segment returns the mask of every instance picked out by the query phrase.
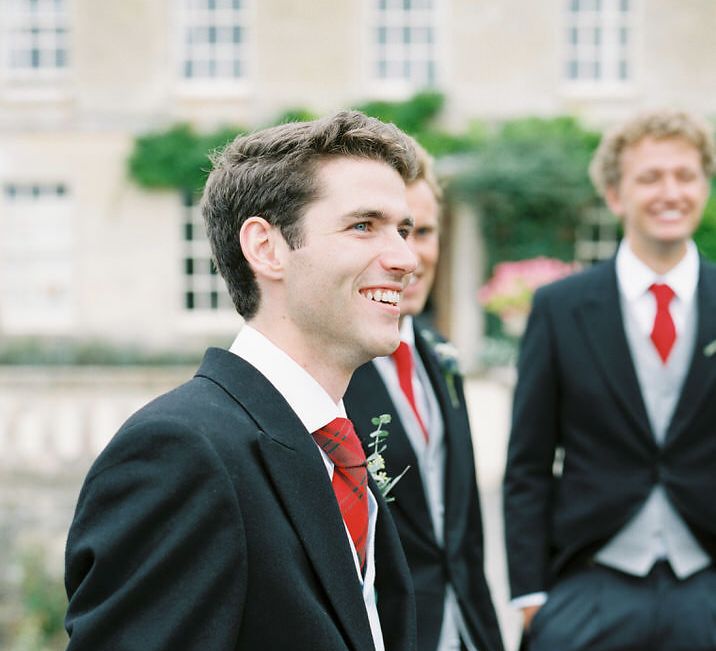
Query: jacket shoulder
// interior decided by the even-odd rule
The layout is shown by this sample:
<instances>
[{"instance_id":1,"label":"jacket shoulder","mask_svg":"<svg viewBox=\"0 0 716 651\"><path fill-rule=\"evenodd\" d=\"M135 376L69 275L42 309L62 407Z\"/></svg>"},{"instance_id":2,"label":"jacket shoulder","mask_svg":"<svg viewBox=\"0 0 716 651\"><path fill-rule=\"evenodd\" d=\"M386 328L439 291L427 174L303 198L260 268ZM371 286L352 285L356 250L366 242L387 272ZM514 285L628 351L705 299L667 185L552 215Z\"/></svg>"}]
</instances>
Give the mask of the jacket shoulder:
<instances>
[{"instance_id":1,"label":"jacket shoulder","mask_svg":"<svg viewBox=\"0 0 716 651\"><path fill-rule=\"evenodd\" d=\"M616 282L616 272L613 258L595 264L583 270L542 286L536 290L534 298L535 302L549 301L559 303L569 302L582 296L594 287L603 287L612 282Z\"/></svg>"}]
</instances>

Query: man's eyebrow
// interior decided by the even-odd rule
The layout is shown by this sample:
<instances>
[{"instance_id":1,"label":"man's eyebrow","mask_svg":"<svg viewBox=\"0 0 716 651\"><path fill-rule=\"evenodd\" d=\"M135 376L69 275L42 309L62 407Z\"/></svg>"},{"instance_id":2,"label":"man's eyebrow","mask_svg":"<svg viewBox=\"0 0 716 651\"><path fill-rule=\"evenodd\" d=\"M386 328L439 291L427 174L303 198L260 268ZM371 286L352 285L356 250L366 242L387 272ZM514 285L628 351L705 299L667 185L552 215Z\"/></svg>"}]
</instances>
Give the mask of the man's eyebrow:
<instances>
[{"instance_id":1,"label":"man's eyebrow","mask_svg":"<svg viewBox=\"0 0 716 651\"><path fill-rule=\"evenodd\" d=\"M359 208L343 215L342 218L345 222L364 219L384 221L388 218L382 211L373 209L361 209Z\"/></svg>"}]
</instances>

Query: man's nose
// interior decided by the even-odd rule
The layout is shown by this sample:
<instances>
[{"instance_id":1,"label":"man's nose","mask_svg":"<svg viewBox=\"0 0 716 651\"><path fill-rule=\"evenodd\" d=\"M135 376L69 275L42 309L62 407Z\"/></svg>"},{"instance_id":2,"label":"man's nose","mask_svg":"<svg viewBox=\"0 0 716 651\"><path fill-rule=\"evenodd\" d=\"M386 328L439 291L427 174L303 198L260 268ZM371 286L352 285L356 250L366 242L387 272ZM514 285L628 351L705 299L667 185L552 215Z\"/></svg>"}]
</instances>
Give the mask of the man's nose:
<instances>
[{"instance_id":1,"label":"man's nose","mask_svg":"<svg viewBox=\"0 0 716 651\"><path fill-rule=\"evenodd\" d=\"M389 246L384 252L382 256L382 261L385 268L405 275L414 272L417 267L418 261L417 257L409 245L407 240L397 234L391 237Z\"/></svg>"}]
</instances>

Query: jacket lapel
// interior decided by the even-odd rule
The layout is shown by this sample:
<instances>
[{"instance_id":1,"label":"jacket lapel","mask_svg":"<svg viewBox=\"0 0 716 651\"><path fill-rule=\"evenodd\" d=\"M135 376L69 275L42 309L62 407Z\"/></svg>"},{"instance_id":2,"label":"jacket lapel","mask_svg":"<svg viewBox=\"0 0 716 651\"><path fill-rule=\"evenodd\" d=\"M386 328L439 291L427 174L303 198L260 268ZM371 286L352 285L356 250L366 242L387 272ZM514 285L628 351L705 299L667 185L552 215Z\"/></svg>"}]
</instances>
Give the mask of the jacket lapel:
<instances>
[{"instance_id":1,"label":"jacket lapel","mask_svg":"<svg viewBox=\"0 0 716 651\"><path fill-rule=\"evenodd\" d=\"M703 259L700 266L700 276L697 290L698 312L698 321L696 339L690 368L687 376L667 434L667 441L672 440L687 429L693 417L701 411L701 403L713 393L716 380L716 340L716 266L704 264Z\"/></svg>"},{"instance_id":2,"label":"jacket lapel","mask_svg":"<svg viewBox=\"0 0 716 651\"><path fill-rule=\"evenodd\" d=\"M435 544L432 521L429 514L425 495L421 481L417 458L406 432L380 375L373 363L369 362L355 371L349 389L344 400L346 408L367 453L372 450L368 447L371 442L369 435L375 428L371 423L372 418L382 414L390 414L393 420L385 428L389 433L383 455L386 461L386 473L393 478L398 475L409 465L409 469L391 491L390 496L395 498L390 508L400 510L402 515L413 524L415 531Z\"/></svg>"},{"instance_id":3,"label":"jacket lapel","mask_svg":"<svg viewBox=\"0 0 716 651\"><path fill-rule=\"evenodd\" d=\"M373 649L372 637L352 554L340 513L326 469L317 447L301 422L282 397L263 375L248 363L227 351L210 349L199 373L207 376L221 384L254 419L260 429L258 437L259 449L277 493L315 571L326 592L347 635L355 649ZM202 373L206 366L212 370Z\"/></svg>"},{"instance_id":4,"label":"jacket lapel","mask_svg":"<svg viewBox=\"0 0 716 651\"><path fill-rule=\"evenodd\" d=\"M647 414L625 332L619 296L614 258L611 261L593 269L592 284L585 292L584 297L574 309L581 331L586 339L594 360L611 390L614 398L631 418L635 426L635 430L641 432L653 444L653 439Z\"/></svg>"}]
</instances>

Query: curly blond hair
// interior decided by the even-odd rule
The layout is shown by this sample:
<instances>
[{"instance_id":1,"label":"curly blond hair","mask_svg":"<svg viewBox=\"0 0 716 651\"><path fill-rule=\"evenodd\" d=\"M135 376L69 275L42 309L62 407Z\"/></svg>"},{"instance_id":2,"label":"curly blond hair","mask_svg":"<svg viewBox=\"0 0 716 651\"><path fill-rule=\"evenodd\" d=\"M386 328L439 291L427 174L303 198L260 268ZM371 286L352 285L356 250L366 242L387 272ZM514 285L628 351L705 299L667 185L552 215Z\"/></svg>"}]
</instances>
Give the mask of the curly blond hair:
<instances>
[{"instance_id":1,"label":"curly blond hair","mask_svg":"<svg viewBox=\"0 0 716 651\"><path fill-rule=\"evenodd\" d=\"M608 188L616 187L621 179L621 158L625 149L648 137L656 139L680 138L692 144L700 153L703 171L708 178L716 174L716 151L714 143L713 126L700 117L685 111L670 109L661 109L640 113L618 125L605 134L593 156L589 169L590 178L599 194L603 197Z\"/></svg>"}]
</instances>

